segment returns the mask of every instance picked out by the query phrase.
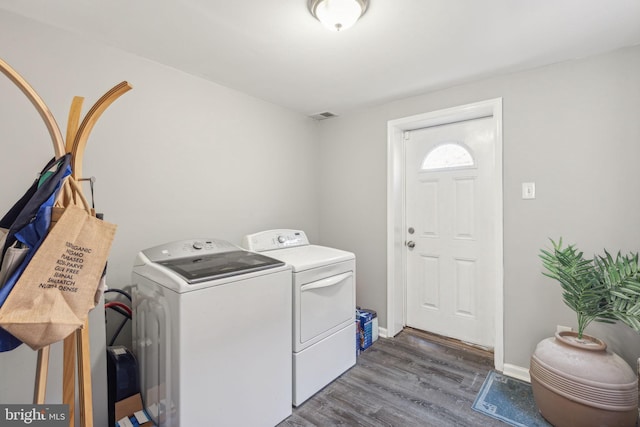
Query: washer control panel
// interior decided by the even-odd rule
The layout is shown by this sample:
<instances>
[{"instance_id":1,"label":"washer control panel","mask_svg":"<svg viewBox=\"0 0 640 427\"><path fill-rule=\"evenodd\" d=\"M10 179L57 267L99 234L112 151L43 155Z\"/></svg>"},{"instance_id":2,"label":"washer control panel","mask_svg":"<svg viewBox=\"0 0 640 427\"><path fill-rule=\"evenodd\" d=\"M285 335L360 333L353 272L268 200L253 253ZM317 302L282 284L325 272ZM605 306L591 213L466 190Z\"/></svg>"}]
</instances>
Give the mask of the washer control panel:
<instances>
[{"instance_id":1,"label":"washer control panel","mask_svg":"<svg viewBox=\"0 0 640 427\"><path fill-rule=\"evenodd\" d=\"M274 230L269 230L245 236L243 239L242 247L252 251L259 252L300 246L309 245L309 241L304 231L287 229L278 229Z\"/></svg>"},{"instance_id":2,"label":"washer control panel","mask_svg":"<svg viewBox=\"0 0 640 427\"><path fill-rule=\"evenodd\" d=\"M204 238L202 239L186 240L173 242L147 249L142 251L151 261L156 262L177 258L181 258L196 255L202 255L234 251L240 250L239 248L227 241L219 239L208 239Z\"/></svg>"}]
</instances>

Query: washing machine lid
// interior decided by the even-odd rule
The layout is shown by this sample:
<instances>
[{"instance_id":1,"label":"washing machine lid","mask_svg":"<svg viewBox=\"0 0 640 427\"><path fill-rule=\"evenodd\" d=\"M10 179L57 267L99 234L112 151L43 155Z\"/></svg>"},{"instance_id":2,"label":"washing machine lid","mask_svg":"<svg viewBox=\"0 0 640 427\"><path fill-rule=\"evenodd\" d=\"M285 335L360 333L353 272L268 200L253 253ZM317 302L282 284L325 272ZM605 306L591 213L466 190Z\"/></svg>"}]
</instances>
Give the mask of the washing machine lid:
<instances>
[{"instance_id":1,"label":"washing machine lid","mask_svg":"<svg viewBox=\"0 0 640 427\"><path fill-rule=\"evenodd\" d=\"M314 245L308 245L290 248L267 251L261 253L280 260L292 267L293 272L299 272L336 263L353 260L355 259L355 255L351 252L329 247Z\"/></svg>"},{"instance_id":2,"label":"washing machine lid","mask_svg":"<svg viewBox=\"0 0 640 427\"><path fill-rule=\"evenodd\" d=\"M195 284L204 282L277 267L285 265L284 262L267 256L242 250L228 252L163 261L157 263L179 275L190 284Z\"/></svg>"},{"instance_id":3,"label":"washing machine lid","mask_svg":"<svg viewBox=\"0 0 640 427\"><path fill-rule=\"evenodd\" d=\"M141 251L149 261L168 269L180 276L189 284L196 284L204 282L258 271L286 265L283 261L261 254L244 250L226 241L217 239L197 239L172 242Z\"/></svg>"}]
</instances>

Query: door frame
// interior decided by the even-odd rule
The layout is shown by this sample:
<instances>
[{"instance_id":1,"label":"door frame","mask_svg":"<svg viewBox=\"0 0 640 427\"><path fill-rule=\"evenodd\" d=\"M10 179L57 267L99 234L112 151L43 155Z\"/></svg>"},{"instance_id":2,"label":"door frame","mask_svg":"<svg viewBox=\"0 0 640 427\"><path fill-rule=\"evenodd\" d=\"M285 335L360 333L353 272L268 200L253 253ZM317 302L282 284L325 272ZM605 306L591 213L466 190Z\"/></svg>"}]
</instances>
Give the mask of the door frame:
<instances>
[{"instance_id":1,"label":"door frame","mask_svg":"<svg viewBox=\"0 0 640 427\"><path fill-rule=\"evenodd\" d=\"M495 160L496 176L494 187L497 194L495 210L497 223L495 239L497 243L495 265L497 274L495 286L495 334L494 365L497 370L502 371L504 364L504 299L503 290L504 278L503 255L503 169L502 155L503 146L502 123L502 97L388 121L387 166L387 326L385 333L389 338L398 334L406 324L406 253L404 244L405 236L405 132L428 127L481 118L493 117L495 129Z\"/></svg>"}]
</instances>

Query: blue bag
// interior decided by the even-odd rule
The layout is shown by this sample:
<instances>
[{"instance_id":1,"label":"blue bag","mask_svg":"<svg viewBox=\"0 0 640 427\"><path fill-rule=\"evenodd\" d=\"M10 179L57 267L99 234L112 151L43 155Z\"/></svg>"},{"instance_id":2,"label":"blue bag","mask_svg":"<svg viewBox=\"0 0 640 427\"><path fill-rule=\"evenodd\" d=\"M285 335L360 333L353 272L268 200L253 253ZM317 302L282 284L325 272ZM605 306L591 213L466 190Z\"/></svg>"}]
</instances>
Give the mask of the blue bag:
<instances>
[{"instance_id":1,"label":"blue bag","mask_svg":"<svg viewBox=\"0 0 640 427\"><path fill-rule=\"evenodd\" d=\"M0 308L2 306L24 270L37 251L48 232L51 222L51 211L56 199L57 193L64 179L71 174L70 161L72 157L68 154L58 159L50 161L45 167L36 181L0 221L0 226L9 230L2 254L3 255L10 246L17 241L28 248L26 256L14 271L10 273L5 283L0 285ZM0 352L10 351L19 346L22 342L0 327Z\"/></svg>"}]
</instances>

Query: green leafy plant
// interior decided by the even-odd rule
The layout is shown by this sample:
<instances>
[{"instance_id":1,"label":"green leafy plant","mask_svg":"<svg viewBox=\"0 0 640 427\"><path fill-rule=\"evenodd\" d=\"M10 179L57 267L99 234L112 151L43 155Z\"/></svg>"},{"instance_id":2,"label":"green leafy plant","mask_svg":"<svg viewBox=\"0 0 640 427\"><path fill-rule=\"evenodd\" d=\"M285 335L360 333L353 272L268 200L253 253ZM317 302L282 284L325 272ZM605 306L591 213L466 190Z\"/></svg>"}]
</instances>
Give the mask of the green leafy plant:
<instances>
[{"instance_id":1,"label":"green leafy plant","mask_svg":"<svg viewBox=\"0 0 640 427\"><path fill-rule=\"evenodd\" d=\"M607 298L607 304L611 318L620 321L634 329L635 331L640 332L640 274L638 260L638 253L631 254L622 256L619 251L615 259L605 250L605 256L598 256L594 258L594 264L600 281L605 284L608 291Z\"/></svg>"},{"instance_id":2,"label":"green leafy plant","mask_svg":"<svg viewBox=\"0 0 640 427\"><path fill-rule=\"evenodd\" d=\"M559 282L563 291L562 296L566 305L576 313L578 322L578 339L582 338L585 328L593 321L612 323L619 320L640 333L640 274L637 253L624 256L619 253L614 259L605 249L603 256L597 256L592 259L585 259L583 253L573 245L563 247L561 237L558 242L552 240L553 250L542 249L540 255L545 270L543 274Z\"/></svg>"}]
</instances>

